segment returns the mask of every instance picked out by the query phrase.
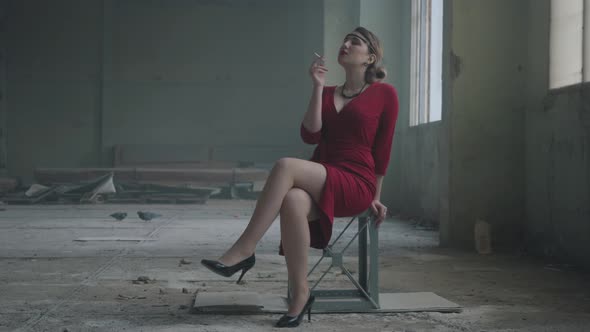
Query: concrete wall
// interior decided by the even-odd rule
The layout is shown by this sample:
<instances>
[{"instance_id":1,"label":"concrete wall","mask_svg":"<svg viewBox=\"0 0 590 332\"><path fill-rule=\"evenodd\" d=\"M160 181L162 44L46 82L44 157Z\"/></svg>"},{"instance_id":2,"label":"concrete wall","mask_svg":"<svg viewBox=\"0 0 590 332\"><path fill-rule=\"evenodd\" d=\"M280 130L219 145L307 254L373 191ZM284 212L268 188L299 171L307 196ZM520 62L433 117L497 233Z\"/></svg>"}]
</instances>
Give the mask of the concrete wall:
<instances>
[{"instance_id":1,"label":"concrete wall","mask_svg":"<svg viewBox=\"0 0 590 332\"><path fill-rule=\"evenodd\" d=\"M6 143L5 136L7 132L6 123L6 93L7 95L6 66L7 33L6 29L7 5L7 0L0 0L0 174L6 174Z\"/></svg>"},{"instance_id":2,"label":"concrete wall","mask_svg":"<svg viewBox=\"0 0 590 332\"><path fill-rule=\"evenodd\" d=\"M235 1L164 1L62 0L50 2L27 0L9 1L8 42L8 157L10 173L29 179L34 167L81 167L111 164L111 150L114 144L158 144L156 151L166 150L168 145L179 146L179 154L183 154L194 145L226 146L220 159L251 159L268 163L279 155L304 149L298 136L298 126L306 106L311 87L307 71L315 51L325 53L329 67L328 84L340 84L344 79L344 73L336 62L337 51L345 34L362 24L381 37L385 51L384 63L389 73L386 81L397 87L400 99L400 112L388 175L385 179L382 197L387 205L404 213L437 219L437 125L409 128L409 88L410 2L381 0L274 1L270 0ZM208 158L204 148L194 153L197 158Z\"/></svg>"},{"instance_id":3,"label":"concrete wall","mask_svg":"<svg viewBox=\"0 0 590 332\"><path fill-rule=\"evenodd\" d=\"M529 67L527 71L527 100L525 117L526 209L526 235L527 247L535 253L557 258L590 268L590 176L590 98L590 88L578 86L557 91L548 91L549 70L549 28L550 0L534 1L529 1L530 22L528 27Z\"/></svg>"},{"instance_id":4,"label":"concrete wall","mask_svg":"<svg viewBox=\"0 0 590 332\"><path fill-rule=\"evenodd\" d=\"M9 1L8 42L8 86L9 168L11 174L29 177L34 167L75 167L109 165L113 144L197 144L235 147L225 150L228 159L251 147L283 146L289 148L303 146L298 135L299 124L306 108L310 87L307 69L315 50L321 50L323 45L323 3L316 1L259 0L245 1L84 1L62 0L52 1Z\"/></svg>"},{"instance_id":5,"label":"concrete wall","mask_svg":"<svg viewBox=\"0 0 590 332\"><path fill-rule=\"evenodd\" d=\"M8 170L11 175L30 175L34 166L58 167L96 165L97 157L95 148L98 127L96 122L97 104L98 51L99 41L100 7L98 1L63 0L50 1L8 1L7 20L7 94L6 99L7 111L7 132Z\"/></svg>"},{"instance_id":6,"label":"concrete wall","mask_svg":"<svg viewBox=\"0 0 590 332\"><path fill-rule=\"evenodd\" d=\"M454 53L452 79L452 109L444 126L451 126L440 130L450 133L448 163L448 190L450 221L445 231L441 233L441 244L473 249L473 229L475 221L480 218L492 224L492 240L495 247L518 245L523 238L525 173L524 152L524 120L527 53L528 1L499 0L493 1L453 0L451 48Z\"/></svg>"},{"instance_id":7,"label":"concrete wall","mask_svg":"<svg viewBox=\"0 0 590 332\"><path fill-rule=\"evenodd\" d=\"M113 2L107 13L110 27L107 44L111 46L106 62L105 105L103 143L105 147L120 143L156 143L160 144L186 142L198 143L214 141L218 144L266 145L299 143L298 127L307 102L305 98L308 93L307 64L313 55L312 48L318 49L322 46L321 23L321 3L312 9L292 1L273 1L269 0L205 2L181 1L172 2L156 1L149 2L139 1ZM307 34L302 30L305 19L312 29L315 25L317 33Z\"/></svg>"},{"instance_id":8,"label":"concrete wall","mask_svg":"<svg viewBox=\"0 0 590 332\"><path fill-rule=\"evenodd\" d=\"M324 0L324 49L325 63L329 70L326 76L326 85L340 85L345 79L345 72L337 61L339 49L345 36L360 25L360 0Z\"/></svg>"},{"instance_id":9,"label":"concrete wall","mask_svg":"<svg viewBox=\"0 0 590 332\"><path fill-rule=\"evenodd\" d=\"M381 39L384 46L384 64L388 70L388 76L386 81L394 85L398 91L400 106L390 165L384 181L383 195L388 206L404 215L427 219L431 221L439 221L439 157L438 152L439 126L438 122L413 127L409 127L410 119L410 98L411 24L411 1L363 0L361 4L361 24L376 32Z\"/></svg>"},{"instance_id":10,"label":"concrete wall","mask_svg":"<svg viewBox=\"0 0 590 332\"><path fill-rule=\"evenodd\" d=\"M396 137L398 141L396 146L398 150L395 154L394 163L390 168L396 185L390 190L394 196L393 206L404 216L416 218L438 223L440 210L439 199L440 164L439 159L439 122L434 122L413 127L409 127L407 122L403 124L407 127L400 130Z\"/></svg>"}]
</instances>

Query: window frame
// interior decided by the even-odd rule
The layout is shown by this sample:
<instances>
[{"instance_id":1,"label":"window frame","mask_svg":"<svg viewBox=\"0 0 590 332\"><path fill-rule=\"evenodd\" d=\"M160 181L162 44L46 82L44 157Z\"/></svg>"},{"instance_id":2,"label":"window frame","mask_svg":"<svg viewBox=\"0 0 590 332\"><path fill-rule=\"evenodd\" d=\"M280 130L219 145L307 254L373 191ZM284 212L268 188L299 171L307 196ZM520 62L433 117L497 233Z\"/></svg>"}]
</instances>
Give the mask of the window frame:
<instances>
[{"instance_id":1,"label":"window frame","mask_svg":"<svg viewBox=\"0 0 590 332\"><path fill-rule=\"evenodd\" d=\"M440 121L442 120L443 94L444 89L442 80L443 68L444 37L443 33L444 25L444 12L446 6L442 0L413 0L411 3L411 28L410 43L411 47L410 58L410 107L409 126L412 127ZM442 18L440 23L441 27L440 41L441 53L438 57L433 56L432 39L431 31L432 27L433 1L440 1L440 7ZM432 76L432 64L435 59L440 62L439 66L441 78L439 89L441 98L438 112L435 120L432 119L433 113L431 108Z\"/></svg>"}]
</instances>

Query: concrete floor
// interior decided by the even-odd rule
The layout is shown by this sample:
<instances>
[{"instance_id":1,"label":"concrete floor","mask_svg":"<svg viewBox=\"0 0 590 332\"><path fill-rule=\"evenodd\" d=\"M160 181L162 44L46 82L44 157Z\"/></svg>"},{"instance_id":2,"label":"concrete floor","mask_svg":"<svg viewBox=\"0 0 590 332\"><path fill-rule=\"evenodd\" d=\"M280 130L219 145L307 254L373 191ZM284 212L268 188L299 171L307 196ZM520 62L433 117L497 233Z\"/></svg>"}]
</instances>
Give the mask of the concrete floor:
<instances>
[{"instance_id":1,"label":"concrete floor","mask_svg":"<svg viewBox=\"0 0 590 332\"><path fill-rule=\"evenodd\" d=\"M284 294L286 286L286 270L282 257L278 256L279 226L276 222L259 245L256 268L246 274L244 286L231 283L237 278L223 279L200 266L199 261L202 257L215 258L235 240L246 224L254 205L252 201L212 201L203 206L153 205L149 206L111 205L7 207L0 215L0 331L246 331L273 330L272 324L280 315L256 315L228 316L192 314L189 310L195 292L243 290ZM437 232L418 230L408 222L390 220L381 227L381 288L383 292L431 291L465 307L463 313L453 314L436 313L312 315L312 323L305 322L299 330L324 331L556 331L590 331L590 282L587 275L564 266L550 266L545 262L521 255L496 254L488 256L437 248ZM82 237L113 237L145 237L141 242L74 241ZM148 222L141 221L134 213L140 209L164 214L161 218ZM115 221L107 216L114 211L127 211L131 214L125 221ZM334 272L328 279L333 286L344 285L343 277ZM141 275L156 280L145 285L132 283ZM178 264L181 259L189 260L192 264ZM320 251L312 250L311 255L319 257Z\"/></svg>"}]
</instances>

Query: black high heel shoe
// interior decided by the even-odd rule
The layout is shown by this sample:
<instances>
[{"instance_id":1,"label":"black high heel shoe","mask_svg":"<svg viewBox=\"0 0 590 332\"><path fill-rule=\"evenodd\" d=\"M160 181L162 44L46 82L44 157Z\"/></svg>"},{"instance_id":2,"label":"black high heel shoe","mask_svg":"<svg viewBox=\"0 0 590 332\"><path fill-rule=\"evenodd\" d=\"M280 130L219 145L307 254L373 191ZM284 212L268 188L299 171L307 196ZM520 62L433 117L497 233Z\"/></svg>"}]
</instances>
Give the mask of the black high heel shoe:
<instances>
[{"instance_id":1,"label":"black high heel shoe","mask_svg":"<svg viewBox=\"0 0 590 332\"><path fill-rule=\"evenodd\" d=\"M202 259L200 263L210 270L222 276L226 277L230 277L238 271L243 270L237 282L238 283L240 282L245 273L255 265L255 256L253 253L251 256L231 266L227 266L218 261Z\"/></svg>"},{"instance_id":2,"label":"black high heel shoe","mask_svg":"<svg viewBox=\"0 0 590 332\"><path fill-rule=\"evenodd\" d=\"M310 295L305 305L299 315L293 317L286 314L279 319L275 325L275 327L283 328L286 327L295 327L299 326L306 312L308 313L308 321L312 320L311 319L311 309L313 304L315 300L315 296Z\"/></svg>"}]
</instances>

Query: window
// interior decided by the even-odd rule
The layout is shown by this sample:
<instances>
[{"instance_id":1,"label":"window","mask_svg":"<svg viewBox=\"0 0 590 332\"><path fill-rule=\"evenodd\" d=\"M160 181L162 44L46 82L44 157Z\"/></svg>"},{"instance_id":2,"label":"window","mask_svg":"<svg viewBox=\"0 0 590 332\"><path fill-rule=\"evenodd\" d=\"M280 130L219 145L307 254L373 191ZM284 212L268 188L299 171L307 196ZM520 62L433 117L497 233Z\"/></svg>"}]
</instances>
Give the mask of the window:
<instances>
[{"instance_id":1,"label":"window","mask_svg":"<svg viewBox=\"0 0 590 332\"><path fill-rule=\"evenodd\" d=\"M590 30L590 0L551 0L550 28L550 62L549 85L551 89L559 88L583 83L590 81Z\"/></svg>"},{"instance_id":2,"label":"window","mask_svg":"<svg viewBox=\"0 0 590 332\"><path fill-rule=\"evenodd\" d=\"M412 6L411 51L411 85L410 126L441 120L442 104L442 44L443 22L443 0L413 0Z\"/></svg>"}]
</instances>

